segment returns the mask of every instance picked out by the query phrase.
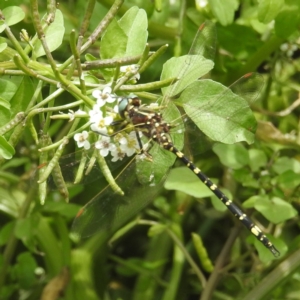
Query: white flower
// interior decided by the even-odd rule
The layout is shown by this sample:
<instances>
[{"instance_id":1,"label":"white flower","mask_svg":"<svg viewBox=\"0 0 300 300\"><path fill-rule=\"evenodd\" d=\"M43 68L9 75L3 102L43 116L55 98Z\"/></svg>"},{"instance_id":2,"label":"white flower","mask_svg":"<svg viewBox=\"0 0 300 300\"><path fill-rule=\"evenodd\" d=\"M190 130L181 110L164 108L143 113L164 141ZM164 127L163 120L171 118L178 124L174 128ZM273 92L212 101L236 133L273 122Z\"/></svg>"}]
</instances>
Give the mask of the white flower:
<instances>
[{"instance_id":1,"label":"white flower","mask_svg":"<svg viewBox=\"0 0 300 300\"><path fill-rule=\"evenodd\" d=\"M110 137L102 136L100 140L98 140L95 144L95 148L99 149L100 150L99 152L101 156L105 157L109 154L110 150L112 152L116 151L116 145L110 142Z\"/></svg>"},{"instance_id":2,"label":"white flower","mask_svg":"<svg viewBox=\"0 0 300 300\"><path fill-rule=\"evenodd\" d=\"M96 120L95 120L93 124L91 124L91 130L103 135L107 134L108 131L107 128L113 121L113 117L112 116L109 116L105 117L100 117Z\"/></svg>"},{"instance_id":3,"label":"white flower","mask_svg":"<svg viewBox=\"0 0 300 300\"><path fill-rule=\"evenodd\" d=\"M120 148L127 156L131 156L136 153L137 150L139 146L138 147L138 143L135 130L134 132L130 132L130 134L125 137L125 136L123 137L119 140Z\"/></svg>"},{"instance_id":4,"label":"white flower","mask_svg":"<svg viewBox=\"0 0 300 300\"><path fill-rule=\"evenodd\" d=\"M74 139L77 143L78 148L85 147L83 148L87 150L90 149L90 142L88 140L88 135L89 135L87 131L83 131L82 133L77 133L74 135Z\"/></svg>"},{"instance_id":5,"label":"white flower","mask_svg":"<svg viewBox=\"0 0 300 300\"><path fill-rule=\"evenodd\" d=\"M119 160L121 160L125 157L125 153L122 152L121 149L116 147L115 151L111 151L112 159L113 162L115 162Z\"/></svg>"},{"instance_id":6,"label":"white flower","mask_svg":"<svg viewBox=\"0 0 300 300\"><path fill-rule=\"evenodd\" d=\"M134 65L122 66L120 67L120 71L123 73L129 73L127 72L135 73L131 78L135 80L139 80L140 78L140 74L138 73L137 72L139 68L140 67L136 64L132 64Z\"/></svg>"},{"instance_id":7,"label":"white flower","mask_svg":"<svg viewBox=\"0 0 300 300\"><path fill-rule=\"evenodd\" d=\"M114 106L113 111L117 114L119 114L119 105L118 104Z\"/></svg>"},{"instance_id":8,"label":"white flower","mask_svg":"<svg viewBox=\"0 0 300 300\"><path fill-rule=\"evenodd\" d=\"M94 90L92 93L93 97L97 99L97 104L101 107L105 105L107 103L112 103L116 100L116 96L112 94L111 93L112 91L111 87L108 86L104 88L103 91L98 90Z\"/></svg>"},{"instance_id":9,"label":"white flower","mask_svg":"<svg viewBox=\"0 0 300 300\"><path fill-rule=\"evenodd\" d=\"M86 112L79 109L78 110L74 112L73 110L69 110L68 114L70 119L69 122L73 121L75 118L76 117L83 117L87 115L87 113Z\"/></svg>"},{"instance_id":10,"label":"white flower","mask_svg":"<svg viewBox=\"0 0 300 300\"><path fill-rule=\"evenodd\" d=\"M93 107L93 109L89 111L90 121L92 123L96 122L103 117L103 113L100 109L100 106L97 104L96 103Z\"/></svg>"}]
</instances>

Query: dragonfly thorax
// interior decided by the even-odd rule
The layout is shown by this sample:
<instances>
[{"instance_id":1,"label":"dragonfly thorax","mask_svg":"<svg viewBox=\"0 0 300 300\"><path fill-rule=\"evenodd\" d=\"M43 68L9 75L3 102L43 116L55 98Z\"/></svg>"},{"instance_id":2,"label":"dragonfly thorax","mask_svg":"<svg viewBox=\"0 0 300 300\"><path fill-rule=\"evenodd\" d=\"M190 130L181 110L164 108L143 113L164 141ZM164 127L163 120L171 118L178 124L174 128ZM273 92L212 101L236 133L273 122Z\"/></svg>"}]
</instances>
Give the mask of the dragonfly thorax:
<instances>
[{"instance_id":1,"label":"dragonfly thorax","mask_svg":"<svg viewBox=\"0 0 300 300\"><path fill-rule=\"evenodd\" d=\"M163 118L161 113L153 111L151 107L146 105L142 105L141 99L137 98L127 99L128 103L123 114L126 119L133 125L137 131L141 131L146 137L160 144L169 141L169 134L171 127Z\"/></svg>"}]
</instances>

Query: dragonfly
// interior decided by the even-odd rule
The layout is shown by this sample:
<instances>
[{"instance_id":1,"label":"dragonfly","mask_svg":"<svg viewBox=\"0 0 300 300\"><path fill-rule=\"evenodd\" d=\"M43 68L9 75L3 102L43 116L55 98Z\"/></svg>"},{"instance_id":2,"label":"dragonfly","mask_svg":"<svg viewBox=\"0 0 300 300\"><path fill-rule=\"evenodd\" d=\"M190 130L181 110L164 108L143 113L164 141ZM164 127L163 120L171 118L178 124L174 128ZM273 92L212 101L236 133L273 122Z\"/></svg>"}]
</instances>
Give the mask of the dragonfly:
<instances>
[{"instance_id":1,"label":"dragonfly","mask_svg":"<svg viewBox=\"0 0 300 300\"><path fill-rule=\"evenodd\" d=\"M216 36L214 24L210 22L206 22L199 28L188 55L176 59L164 68L161 79L177 75L177 80L169 87L162 89L162 98L156 106L143 103L141 99L135 96L121 98L118 105L119 119L112 125L116 127L113 134L131 131L135 134L139 149L138 153L116 177L116 187L109 185L80 210L73 223L72 232L81 237L87 237L99 231L113 232L141 210L151 201L162 187L168 172L177 158L197 176L220 200L228 209L274 256L278 257L280 253L258 226L203 173L181 150L184 146L184 133L189 124L193 124L212 140L229 144L241 141L253 142L255 127L255 119L249 106L258 96L263 84L263 77L255 73L247 74L228 88L223 86L208 79L197 80L213 68L213 58L215 50ZM108 163L113 168L114 164Z\"/></svg>"}]
</instances>

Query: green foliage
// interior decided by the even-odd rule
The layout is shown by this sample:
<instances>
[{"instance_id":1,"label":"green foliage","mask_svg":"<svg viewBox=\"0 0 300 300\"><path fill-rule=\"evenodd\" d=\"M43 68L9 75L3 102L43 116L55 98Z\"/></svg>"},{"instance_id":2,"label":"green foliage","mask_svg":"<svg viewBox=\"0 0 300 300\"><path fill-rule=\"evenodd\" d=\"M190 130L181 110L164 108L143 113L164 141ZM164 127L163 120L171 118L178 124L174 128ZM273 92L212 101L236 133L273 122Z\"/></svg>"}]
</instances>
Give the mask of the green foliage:
<instances>
[{"instance_id":1,"label":"green foliage","mask_svg":"<svg viewBox=\"0 0 300 300\"><path fill-rule=\"evenodd\" d=\"M168 1L108 0L93 2L79 1L56 4L52 1L22 1L1 1L0 22L0 210L1 215L0 244L3 251L0 256L0 299L145 299L297 299L299 292L300 237L299 232L300 167L299 156L299 47L300 3L292 0L225 1L209 0L204 7L188 1L177 1L170 5ZM175 161L175 154L163 150L156 142L149 151L147 160L139 159L113 163L108 159L99 161L93 151L75 151L74 134L87 130L93 143L99 137L90 130L89 113L95 102L92 92L110 85L117 97L128 97L132 92L146 103L158 102L156 109L172 127L170 135L174 145L188 156L236 203L255 221L281 253L280 262L252 235L232 221L225 206L186 166L176 166L168 171ZM74 217L73 233L77 230L92 236L79 242L71 232ZM125 132L133 131L132 127L122 127L122 118L117 116L114 123ZM206 20L206 25L193 45L193 39L199 27ZM82 177L82 185L73 185L74 177ZM124 72L121 67L130 65L138 66ZM256 70L263 75L242 76ZM113 111L113 105L107 105L102 112ZM94 159L98 162L87 169L86 165ZM76 167L82 171L82 176L76 175ZM200 151L211 147L213 151Z\"/></svg>"},{"instance_id":2,"label":"green foliage","mask_svg":"<svg viewBox=\"0 0 300 300\"><path fill-rule=\"evenodd\" d=\"M50 53L51 52L55 50L62 44L62 41L64 36L65 28L63 22L64 22L62 13L58 10L57 10L54 21L45 33L45 36L46 42L49 46ZM34 46L33 50L36 57L44 56L45 55L45 51L40 41L37 41Z\"/></svg>"}]
</instances>

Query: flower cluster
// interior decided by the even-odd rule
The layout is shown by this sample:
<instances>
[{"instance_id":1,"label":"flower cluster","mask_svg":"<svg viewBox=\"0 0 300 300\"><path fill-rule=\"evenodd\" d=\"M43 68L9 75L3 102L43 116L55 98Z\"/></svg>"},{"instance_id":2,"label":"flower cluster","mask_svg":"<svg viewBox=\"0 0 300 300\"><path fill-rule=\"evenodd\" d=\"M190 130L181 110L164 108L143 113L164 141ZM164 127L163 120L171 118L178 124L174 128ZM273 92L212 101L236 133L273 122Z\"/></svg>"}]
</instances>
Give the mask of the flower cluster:
<instances>
[{"instance_id":1,"label":"flower cluster","mask_svg":"<svg viewBox=\"0 0 300 300\"><path fill-rule=\"evenodd\" d=\"M101 135L107 135L108 133L108 129L107 131L108 126L110 126L114 119L113 113L107 112L107 116L104 116L102 111L101 108L107 103L113 103L117 100L117 96L110 93L112 92L111 87L105 87L102 91L98 90L94 90L92 95L96 98L96 103L93 107L93 109L89 111L90 120L91 124L91 130L100 134ZM117 104L114 108L114 111L117 111Z\"/></svg>"},{"instance_id":2,"label":"flower cluster","mask_svg":"<svg viewBox=\"0 0 300 300\"><path fill-rule=\"evenodd\" d=\"M101 156L105 157L110 154L112 157L112 161L122 160L126 156L131 156L139 150L139 147L137 139L137 134L135 131L129 133L123 132L118 133L112 136L109 136L109 128L114 121L118 113L118 103L113 107L105 107L105 115L101 108L107 104L107 103L113 105L113 103L119 100L117 96L113 94L110 87L105 87L102 91L98 90L95 90L92 95L96 98L96 103L93 107L93 109L89 111L89 120L91 124L90 128L94 132L99 133L99 140L95 144L95 148L98 149ZM83 131L82 133L78 133L74 135L74 139L77 143L78 147L88 150L91 146L88 140L89 135L87 131ZM141 133L139 133L141 137Z\"/></svg>"},{"instance_id":3,"label":"flower cluster","mask_svg":"<svg viewBox=\"0 0 300 300\"><path fill-rule=\"evenodd\" d=\"M97 142L96 141L95 148L99 150L101 156L105 157L110 153L112 157L112 161L114 162L120 160L121 160L127 155L128 157L131 156L137 152L139 148L138 149L138 144L136 134L135 132L131 132L128 134L126 133L118 134L113 137L101 136Z\"/></svg>"},{"instance_id":4,"label":"flower cluster","mask_svg":"<svg viewBox=\"0 0 300 300\"><path fill-rule=\"evenodd\" d=\"M140 79L140 75L137 71L139 70L139 66L137 65L130 65L126 66L123 66L120 68L120 72L124 74L128 73L132 73L134 75L130 78L134 81L132 82L135 83Z\"/></svg>"}]
</instances>

